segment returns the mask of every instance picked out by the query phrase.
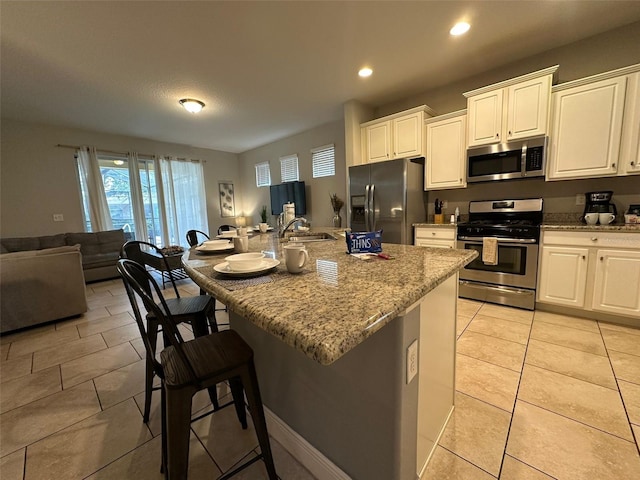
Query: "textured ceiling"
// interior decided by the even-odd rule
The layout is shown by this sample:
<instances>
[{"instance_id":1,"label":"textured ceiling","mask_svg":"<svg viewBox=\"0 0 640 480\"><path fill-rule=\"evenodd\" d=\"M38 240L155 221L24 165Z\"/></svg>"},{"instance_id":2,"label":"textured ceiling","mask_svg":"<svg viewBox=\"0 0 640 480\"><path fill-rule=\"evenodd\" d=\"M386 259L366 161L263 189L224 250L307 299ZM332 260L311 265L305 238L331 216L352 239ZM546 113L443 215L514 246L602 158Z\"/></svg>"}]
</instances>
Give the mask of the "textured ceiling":
<instances>
[{"instance_id":1,"label":"textured ceiling","mask_svg":"<svg viewBox=\"0 0 640 480\"><path fill-rule=\"evenodd\" d=\"M345 100L355 99L373 105L383 104L488 70L543 51L640 20L640 1L425 1L224 2L150 1L16 2L1 0L1 111L3 117L133 136L239 153L340 118ZM208 106L198 115L190 115L177 104L182 97L201 98ZM452 38L447 31L459 19L467 19L473 25L467 36ZM355 72L365 64L373 66L375 75L363 81Z\"/></svg>"}]
</instances>

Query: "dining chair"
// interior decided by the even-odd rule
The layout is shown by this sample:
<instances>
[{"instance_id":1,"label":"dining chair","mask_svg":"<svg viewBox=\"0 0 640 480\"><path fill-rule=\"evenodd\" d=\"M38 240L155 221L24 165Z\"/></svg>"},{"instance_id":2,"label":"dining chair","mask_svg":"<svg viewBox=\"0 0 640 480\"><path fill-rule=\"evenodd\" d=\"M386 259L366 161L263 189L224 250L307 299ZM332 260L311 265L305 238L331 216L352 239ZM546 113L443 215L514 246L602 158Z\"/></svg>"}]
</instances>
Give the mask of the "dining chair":
<instances>
[{"instance_id":1,"label":"dining chair","mask_svg":"<svg viewBox=\"0 0 640 480\"><path fill-rule=\"evenodd\" d=\"M158 247L150 243L136 240L132 240L125 243L121 248L120 257L134 261L143 267L146 273L145 252L152 252L159 256L166 264L172 286L176 297L165 300L174 321L178 323L187 323L191 324L195 338L209 334L209 328L213 332L217 332L218 328L215 316L215 298L205 295L201 295L184 297L180 295L174 279L169 268L167 259ZM152 392L157 389L153 388L154 371L152 363L147 358L145 381L145 400L143 420L146 424L149 419ZM152 310L147 310L147 318L150 339L155 352L157 342L157 336L160 326L157 318ZM153 279L150 274L139 276L138 281L145 287L148 294L152 293L151 283L147 279ZM214 410L219 409L216 388L212 387L209 391Z\"/></svg>"},{"instance_id":2,"label":"dining chair","mask_svg":"<svg viewBox=\"0 0 640 480\"><path fill-rule=\"evenodd\" d=\"M186 232L186 238L187 242L190 247L194 247L201 244L204 241L210 239L209 235L201 231L192 229ZM200 241L199 236L204 237L204 240Z\"/></svg>"},{"instance_id":3,"label":"dining chair","mask_svg":"<svg viewBox=\"0 0 640 480\"><path fill-rule=\"evenodd\" d=\"M270 480L277 480L255 367L253 351L237 332L230 330L218 332L184 341L172 316L171 310L159 287L144 266L127 259L120 259L116 267L122 277L147 354L157 376L161 379L162 445L161 469L169 480L187 479L192 398L199 391L225 381L229 381L236 411L243 429L247 429L246 410L243 398L245 394L260 448L260 453L219 478L223 480L231 477L258 460L263 460ZM170 344L160 354L160 362L156 358L152 332L145 325L139 304L152 313L162 327L165 337Z\"/></svg>"},{"instance_id":4,"label":"dining chair","mask_svg":"<svg viewBox=\"0 0 640 480\"><path fill-rule=\"evenodd\" d=\"M198 246L201 242L200 242L198 237L199 235L203 237L207 240L211 239L208 234L198 230L189 230L186 234L186 239L190 247ZM216 301L215 297L211 297L214 299L214 311L223 311L228 312L228 309L226 305L222 308L216 308ZM204 295L207 293L200 287L200 295ZM224 323L220 326L225 325Z\"/></svg>"},{"instance_id":5,"label":"dining chair","mask_svg":"<svg viewBox=\"0 0 640 480\"><path fill-rule=\"evenodd\" d=\"M222 232L234 230L236 229L236 227L231 225L226 225L220 225L217 232L217 235L221 235L222 233Z\"/></svg>"}]
</instances>

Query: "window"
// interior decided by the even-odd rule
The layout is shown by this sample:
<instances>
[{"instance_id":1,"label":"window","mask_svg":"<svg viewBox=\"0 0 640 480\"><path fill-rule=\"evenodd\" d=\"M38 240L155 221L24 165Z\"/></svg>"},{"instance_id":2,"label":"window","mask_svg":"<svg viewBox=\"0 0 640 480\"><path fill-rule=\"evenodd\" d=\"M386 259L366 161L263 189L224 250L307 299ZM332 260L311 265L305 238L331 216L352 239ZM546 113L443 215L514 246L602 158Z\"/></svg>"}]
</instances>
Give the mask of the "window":
<instances>
[{"instance_id":1,"label":"window","mask_svg":"<svg viewBox=\"0 0 640 480\"><path fill-rule=\"evenodd\" d=\"M84 152L78 151L78 165L83 211L85 218L87 231L98 231L107 228L121 229L131 234L131 238L147 241L158 246L185 244L183 232L192 228L207 231L206 211L203 170L200 162L174 158L160 159L131 152L127 155L109 155L97 152L92 148L97 184L86 181L87 169L80 158ZM91 208L97 209L91 192L101 191L104 195L105 207L99 212L91 212ZM92 218L96 219L96 225L92 224Z\"/></svg>"},{"instance_id":2,"label":"window","mask_svg":"<svg viewBox=\"0 0 640 480\"><path fill-rule=\"evenodd\" d=\"M333 144L316 148L311 150L312 156L312 162L313 178L315 178L335 175L335 149Z\"/></svg>"},{"instance_id":3,"label":"window","mask_svg":"<svg viewBox=\"0 0 640 480\"><path fill-rule=\"evenodd\" d=\"M144 240L159 245L161 241L161 228L158 197L156 186L156 168L155 161L151 158L138 158L139 188L140 186L145 228L137 224L134 213L136 200L132 189L136 182L131 182L129 162L134 161L125 156L106 155L98 153L97 158L112 225L114 229L122 229L126 232L130 232L137 238L136 233L146 232ZM83 184L84 180L80 175L87 231L92 231L89 213L89 202L84 193L87 187Z\"/></svg>"},{"instance_id":4,"label":"window","mask_svg":"<svg viewBox=\"0 0 640 480\"><path fill-rule=\"evenodd\" d=\"M284 182L297 181L299 180L298 163L298 158L295 154L280 158L281 166L281 180L284 184Z\"/></svg>"},{"instance_id":5,"label":"window","mask_svg":"<svg viewBox=\"0 0 640 480\"><path fill-rule=\"evenodd\" d=\"M271 184L271 180L269 164L268 162L263 162L255 165L256 173L256 187L268 186L272 185Z\"/></svg>"}]
</instances>

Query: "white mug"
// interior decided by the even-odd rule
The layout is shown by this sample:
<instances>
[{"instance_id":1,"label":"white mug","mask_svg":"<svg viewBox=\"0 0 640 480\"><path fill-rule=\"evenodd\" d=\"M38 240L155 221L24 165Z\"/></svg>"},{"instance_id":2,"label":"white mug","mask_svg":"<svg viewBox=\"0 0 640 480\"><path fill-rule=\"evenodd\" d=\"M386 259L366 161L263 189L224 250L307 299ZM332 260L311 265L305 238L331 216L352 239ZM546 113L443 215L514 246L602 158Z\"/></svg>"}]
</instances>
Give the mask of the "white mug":
<instances>
[{"instance_id":1,"label":"white mug","mask_svg":"<svg viewBox=\"0 0 640 480\"><path fill-rule=\"evenodd\" d=\"M268 229L269 225L266 223L259 223L259 229L261 233L266 233Z\"/></svg>"},{"instance_id":2,"label":"white mug","mask_svg":"<svg viewBox=\"0 0 640 480\"><path fill-rule=\"evenodd\" d=\"M308 253L303 245L285 245L283 248L284 258L287 269L290 273L300 273L303 269L304 266L309 259Z\"/></svg>"},{"instance_id":3,"label":"white mug","mask_svg":"<svg viewBox=\"0 0 640 480\"><path fill-rule=\"evenodd\" d=\"M248 236L244 235L245 236L237 236L233 238L233 242L234 248L237 253L243 253L248 252Z\"/></svg>"},{"instance_id":4,"label":"white mug","mask_svg":"<svg viewBox=\"0 0 640 480\"><path fill-rule=\"evenodd\" d=\"M238 236L245 236L247 235L247 231L246 227L237 227L236 231Z\"/></svg>"},{"instance_id":5,"label":"white mug","mask_svg":"<svg viewBox=\"0 0 640 480\"><path fill-rule=\"evenodd\" d=\"M611 213L600 213L599 216L599 223L602 225L607 225L612 223L615 219L615 215Z\"/></svg>"},{"instance_id":6,"label":"white mug","mask_svg":"<svg viewBox=\"0 0 640 480\"><path fill-rule=\"evenodd\" d=\"M595 212L590 212L592 213L586 213L584 216L586 223L590 225L594 225L598 222L599 214Z\"/></svg>"}]
</instances>

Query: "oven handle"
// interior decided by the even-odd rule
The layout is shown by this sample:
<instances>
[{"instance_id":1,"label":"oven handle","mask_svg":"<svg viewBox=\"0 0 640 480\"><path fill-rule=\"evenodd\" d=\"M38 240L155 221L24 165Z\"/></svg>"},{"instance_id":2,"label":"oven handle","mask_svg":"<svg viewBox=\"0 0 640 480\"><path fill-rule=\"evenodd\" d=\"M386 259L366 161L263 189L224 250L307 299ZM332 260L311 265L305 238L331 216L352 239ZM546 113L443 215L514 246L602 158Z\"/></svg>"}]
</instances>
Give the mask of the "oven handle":
<instances>
[{"instance_id":1,"label":"oven handle","mask_svg":"<svg viewBox=\"0 0 640 480\"><path fill-rule=\"evenodd\" d=\"M532 244L537 243L537 239L519 239L505 238L497 237L496 240L500 243L504 243L527 244ZM482 243L482 240L477 237L457 236L458 240L465 241L469 241L477 243Z\"/></svg>"}]
</instances>

